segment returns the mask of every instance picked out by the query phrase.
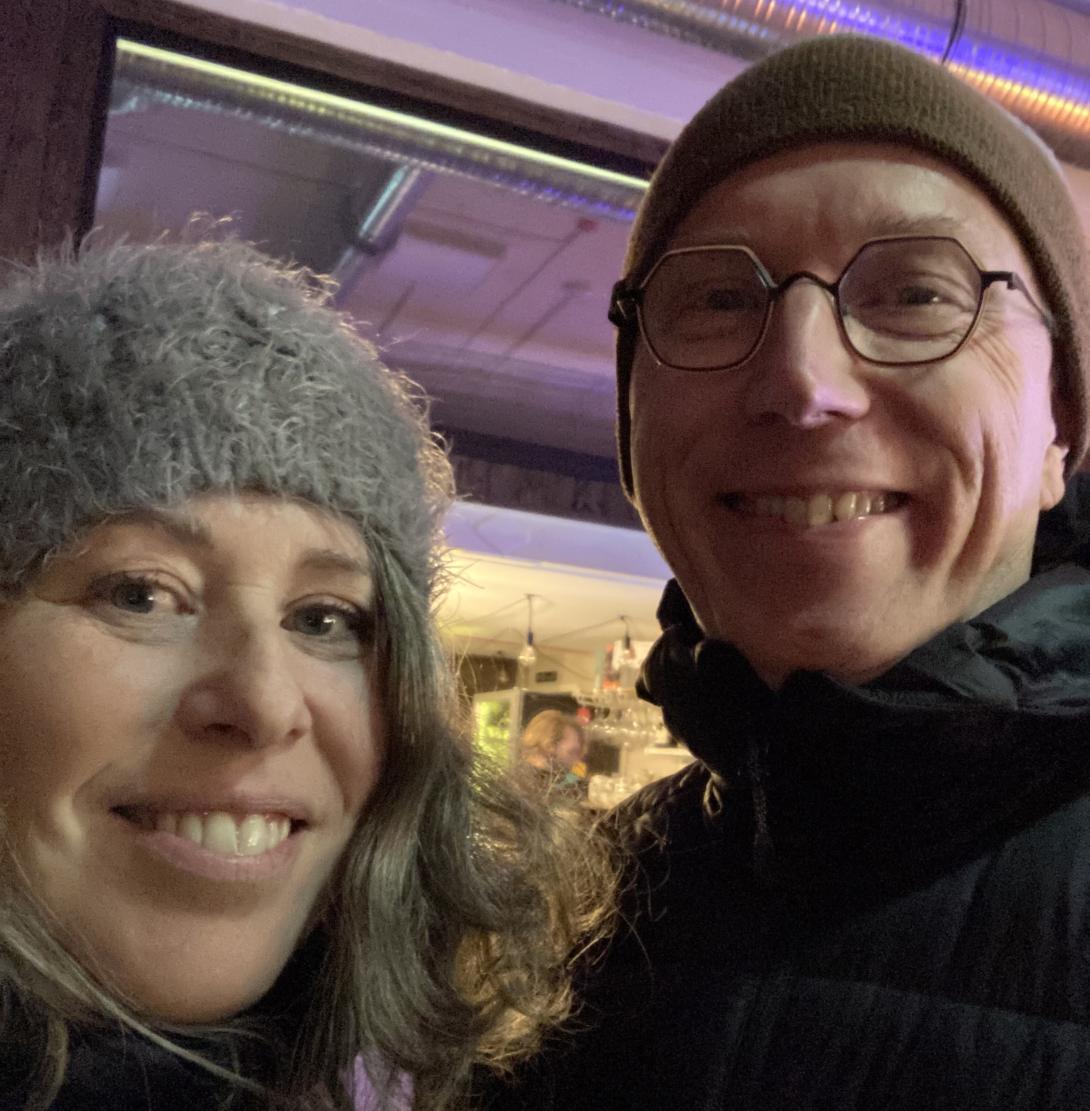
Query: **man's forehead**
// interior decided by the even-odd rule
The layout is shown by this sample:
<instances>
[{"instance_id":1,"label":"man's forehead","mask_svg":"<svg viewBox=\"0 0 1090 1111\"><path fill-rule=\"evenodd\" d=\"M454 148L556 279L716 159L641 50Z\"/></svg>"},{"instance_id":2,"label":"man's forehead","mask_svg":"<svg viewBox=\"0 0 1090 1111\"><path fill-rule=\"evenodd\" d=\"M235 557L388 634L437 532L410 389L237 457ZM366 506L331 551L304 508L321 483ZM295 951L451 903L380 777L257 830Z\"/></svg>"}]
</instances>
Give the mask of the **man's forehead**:
<instances>
[{"instance_id":1,"label":"man's forehead","mask_svg":"<svg viewBox=\"0 0 1090 1111\"><path fill-rule=\"evenodd\" d=\"M851 249L870 238L904 235L935 235L956 237L971 249L991 246L998 238L1018 250L1016 235L985 193L954 167L930 155L902 145L870 142L816 144L780 153L754 163L708 187L678 223L670 240L670 247L730 242L749 245L759 252L763 246L791 245L802 238L826 241L831 251Z\"/></svg>"},{"instance_id":2,"label":"man's forehead","mask_svg":"<svg viewBox=\"0 0 1090 1111\"><path fill-rule=\"evenodd\" d=\"M879 206L868 210L857 210L855 220L868 238L907 236L940 236L958 238L966 229L968 221L945 212L909 213L890 207ZM675 247L694 246L712 243L730 243L754 247L760 238L766 237L769 229L767 225L754 226L733 220L729 212L723 212L721 220L710 219L683 223L670 245Z\"/></svg>"}]
</instances>

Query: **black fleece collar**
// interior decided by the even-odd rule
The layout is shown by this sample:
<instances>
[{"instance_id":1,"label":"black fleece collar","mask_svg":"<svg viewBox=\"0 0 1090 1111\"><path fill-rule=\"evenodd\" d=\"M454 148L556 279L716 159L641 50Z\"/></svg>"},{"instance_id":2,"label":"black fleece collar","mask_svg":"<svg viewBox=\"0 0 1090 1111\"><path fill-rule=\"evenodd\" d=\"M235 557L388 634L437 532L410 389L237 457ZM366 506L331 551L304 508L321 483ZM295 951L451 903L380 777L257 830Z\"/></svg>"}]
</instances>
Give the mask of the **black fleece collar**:
<instances>
[{"instance_id":1,"label":"black fleece collar","mask_svg":"<svg viewBox=\"0 0 1090 1111\"><path fill-rule=\"evenodd\" d=\"M1090 570L1086 565L1081 513L1069 514L1057 526L1069 530L1065 552L1079 560L1043 570L1012 595L970 621L951 626L872 682L854 687L819 673L795 672L778 691L771 691L732 645L704 638L676 581L668 585L658 614L664 631L646 661L640 681L640 695L661 706L667 726L729 788L751 792L757 868L794 884L898 876L971 852L1090 786Z\"/></svg>"}]
</instances>

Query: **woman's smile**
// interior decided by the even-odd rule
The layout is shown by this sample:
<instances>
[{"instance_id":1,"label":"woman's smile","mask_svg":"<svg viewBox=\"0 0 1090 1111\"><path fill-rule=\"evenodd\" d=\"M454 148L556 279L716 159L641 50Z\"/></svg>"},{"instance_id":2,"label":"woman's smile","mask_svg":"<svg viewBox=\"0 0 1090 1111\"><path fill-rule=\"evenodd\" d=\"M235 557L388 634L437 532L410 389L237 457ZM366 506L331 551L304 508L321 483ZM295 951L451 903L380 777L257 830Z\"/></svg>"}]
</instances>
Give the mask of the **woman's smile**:
<instances>
[{"instance_id":1,"label":"woman's smile","mask_svg":"<svg viewBox=\"0 0 1090 1111\"><path fill-rule=\"evenodd\" d=\"M250 883L283 878L296 860L306 829L306 825L277 814L234 814L224 811L155 811L140 809L119 808L111 812L125 837L134 838L137 845L161 864L218 883Z\"/></svg>"},{"instance_id":2,"label":"woman's smile","mask_svg":"<svg viewBox=\"0 0 1090 1111\"><path fill-rule=\"evenodd\" d=\"M379 775L385 740L371 691L371 587L365 546L355 531L316 509L268 497L196 497L176 511L125 517L100 526L50 563L26 596L0 613L0 711L5 741L1 782L21 785L5 802L9 838L37 896L64 925L70 946L88 949L115 984L160 1012L184 1021L237 1013L268 990L305 931ZM207 986L198 1001L191 989L197 977Z\"/></svg>"}]
</instances>

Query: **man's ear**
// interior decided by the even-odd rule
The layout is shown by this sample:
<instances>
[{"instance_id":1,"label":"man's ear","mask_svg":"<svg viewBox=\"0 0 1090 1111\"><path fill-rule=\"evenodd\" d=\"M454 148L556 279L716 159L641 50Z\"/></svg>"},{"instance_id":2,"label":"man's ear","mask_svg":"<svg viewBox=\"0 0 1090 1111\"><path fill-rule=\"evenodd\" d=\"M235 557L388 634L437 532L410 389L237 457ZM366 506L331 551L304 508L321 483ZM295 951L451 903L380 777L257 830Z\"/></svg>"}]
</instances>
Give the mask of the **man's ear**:
<instances>
[{"instance_id":1,"label":"man's ear","mask_svg":"<svg viewBox=\"0 0 1090 1111\"><path fill-rule=\"evenodd\" d=\"M1068 445L1056 440L1047 447L1043 462L1039 498L1039 509L1043 512L1053 508L1063 497L1065 486L1065 465L1069 450Z\"/></svg>"}]
</instances>

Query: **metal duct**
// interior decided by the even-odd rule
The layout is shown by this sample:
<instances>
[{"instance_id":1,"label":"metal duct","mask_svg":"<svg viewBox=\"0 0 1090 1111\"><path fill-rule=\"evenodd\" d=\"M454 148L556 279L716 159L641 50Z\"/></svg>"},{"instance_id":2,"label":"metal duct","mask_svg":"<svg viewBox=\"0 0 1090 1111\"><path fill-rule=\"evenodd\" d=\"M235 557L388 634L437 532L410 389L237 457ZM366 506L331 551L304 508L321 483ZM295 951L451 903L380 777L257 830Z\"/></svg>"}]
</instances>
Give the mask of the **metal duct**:
<instances>
[{"instance_id":1,"label":"metal duct","mask_svg":"<svg viewBox=\"0 0 1090 1111\"><path fill-rule=\"evenodd\" d=\"M357 214L349 244L344 249L330 274L337 286L335 297L338 303L345 301L368 266L379 260L395 245L404 223L432 176L415 167L391 164L389 173L380 189L363 198L355 198L362 210Z\"/></svg>"},{"instance_id":2,"label":"metal duct","mask_svg":"<svg viewBox=\"0 0 1090 1111\"><path fill-rule=\"evenodd\" d=\"M111 94L111 114L140 112L156 104L237 119L374 158L385 159L414 170L453 174L492 184L538 199L572 207L594 216L630 222L646 185L636 178L559 158L364 104L126 40L119 40Z\"/></svg>"},{"instance_id":3,"label":"metal duct","mask_svg":"<svg viewBox=\"0 0 1090 1111\"><path fill-rule=\"evenodd\" d=\"M791 42L822 34L848 32L868 34L898 42L938 60L1033 127L1051 145L1059 157L1075 165L1090 167L1090 15L1056 0L933 0L862 2L858 0L552 0L621 22L636 25L751 62Z\"/></svg>"}]
</instances>

